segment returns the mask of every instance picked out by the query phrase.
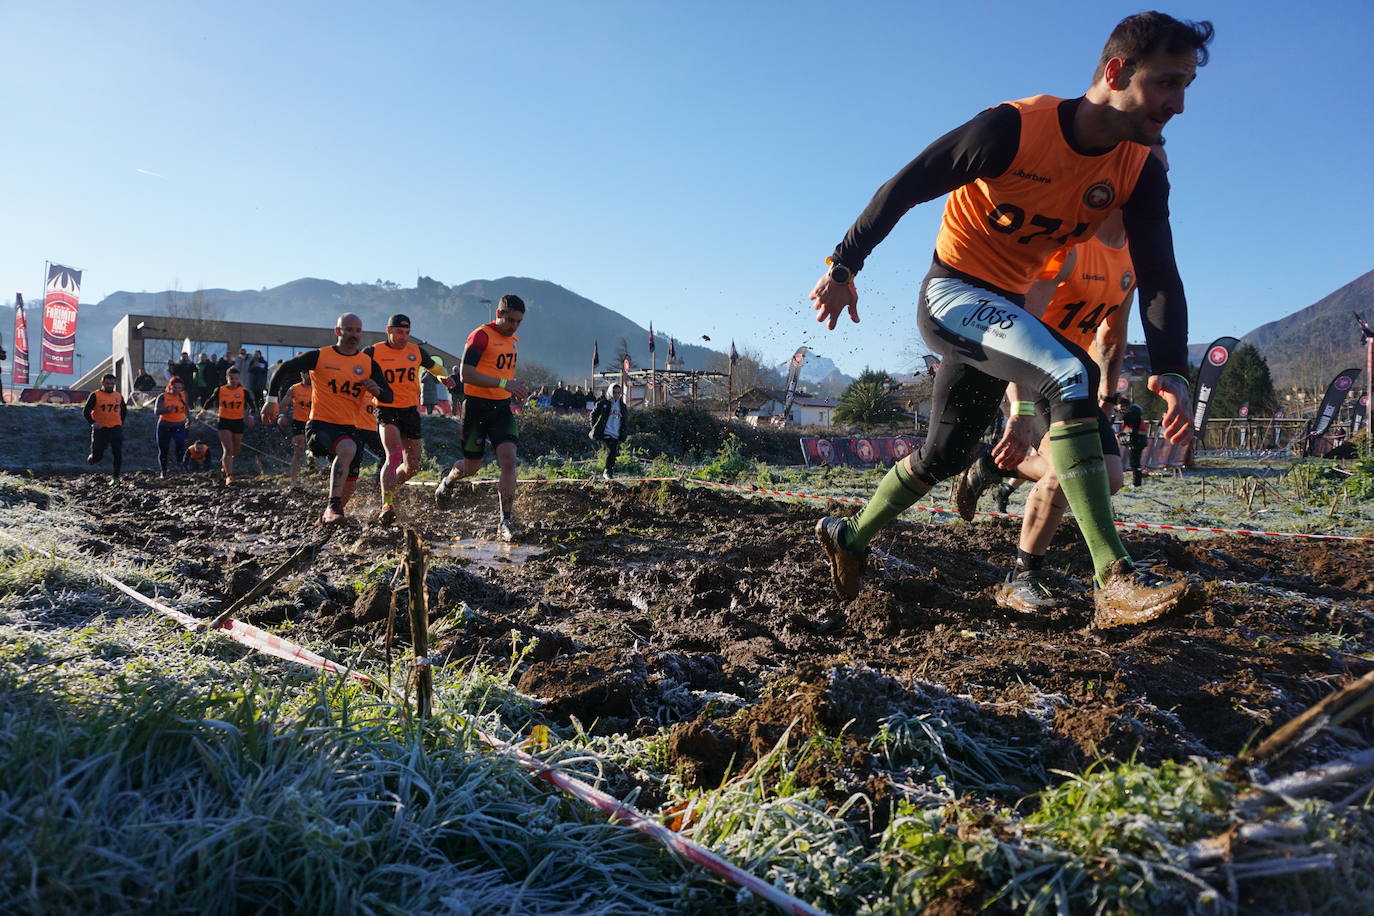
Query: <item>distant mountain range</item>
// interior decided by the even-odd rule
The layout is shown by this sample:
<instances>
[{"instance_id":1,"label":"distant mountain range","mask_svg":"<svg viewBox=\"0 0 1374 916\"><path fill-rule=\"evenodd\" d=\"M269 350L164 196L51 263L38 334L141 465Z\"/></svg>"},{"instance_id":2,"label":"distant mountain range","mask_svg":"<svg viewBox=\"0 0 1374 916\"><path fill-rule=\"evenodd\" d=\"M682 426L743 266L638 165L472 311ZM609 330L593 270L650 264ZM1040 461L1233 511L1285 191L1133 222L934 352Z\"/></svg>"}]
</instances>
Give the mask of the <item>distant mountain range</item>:
<instances>
[{"instance_id":1,"label":"distant mountain range","mask_svg":"<svg viewBox=\"0 0 1374 916\"><path fill-rule=\"evenodd\" d=\"M571 383L582 383L590 373L594 344L599 345L600 370L612 369L623 346L636 368L649 366L648 329L599 304L549 281L517 277L469 281L453 288L423 276L414 288L371 284L344 284L306 277L271 289L243 290L210 289L196 292L170 291L145 293L115 292L94 305L82 304L78 326L77 352L108 355L112 328L125 313L156 314L185 313L186 303L196 298L223 320L321 327L321 344L332 342L332 329L339 313L350 311L360 314L365 330L382 330L391 314L404 312L412 319L415 336L459 354L470 331L492 318L492 303L508 292L521 296L530 311L520 335L520 360L542 365ZM712 358L723 363L724 355L698 344L675 340L676 353L684 368L705 369ZM658 367L664 367L672 328L656 328ZM31 307L27 310L31 329L41 326L41 313Z\"/></svg>"},{"instance_id":2,"label":"distant mountain range","mask_svg":"<svg viewBox=\"0 0 1374 916\"><path fill-rule=\"evenodd\" d=\"M1285 317L1263 325L1245 334L1242 340L1255 346L1268 362L1276 388L1300 387L1316 390L1324 389L1334 376L1346 368L1365 366L1365 353L1359 327L1352 312L1359 313L1374 327L1374 270L1371 270L1311 305Z\"/></svg>"},{"instance_id":3,"label":"distant mountain range","mask_svg":"<svg viewBox=\"0 0 1374 916\"><path fill-rule=\"evenodd\" d=\"M87 364L109 353L112 328L125 313L182 314L192 299L205 304L217 317L231 320L321 327L321 343L328 343L338 313L356 311L368 330L381 330L390 314L402 312L411 316L417 336L451 352L460 352L468 332L491 318L491 306L504 292L520 295L530 307L520 346L522 360L537 363L576 384L589 375L594 342L600 346L600 369L612 369L623 347L636 368L648 367L647 328L587 298L549 281L518 277L471 281L452 287L423 276L412 289L389 284L345 284L307 277L271 289L140 292L115 292L98 303L81 305L76 351L87 354ZM1242 340L1255 345L1267 359L1276 387L1323 388L1333 374L1347 367L1364 365L1363 345L1352 311L1359 311L1374 325L1374 271L1369 271L1308 307L1244 333ZM808 353L801 377L809 389L838 394L851 380L826 356ZM712 341L712 348L678 338L675 342L678 357L684 368L723 368L728 341ZM665 365L669 334L684 332L691 339L699 339L689 329L656 327L658 366ZM41 308L31 302L28 312L35 367L41 331ZM0 308L0 331L11 346L12 308ZM1190 358L1197 364L1208 341L1190 344ZM785 377L785 362L776 369Z\"/></svg>"}]
</instances>

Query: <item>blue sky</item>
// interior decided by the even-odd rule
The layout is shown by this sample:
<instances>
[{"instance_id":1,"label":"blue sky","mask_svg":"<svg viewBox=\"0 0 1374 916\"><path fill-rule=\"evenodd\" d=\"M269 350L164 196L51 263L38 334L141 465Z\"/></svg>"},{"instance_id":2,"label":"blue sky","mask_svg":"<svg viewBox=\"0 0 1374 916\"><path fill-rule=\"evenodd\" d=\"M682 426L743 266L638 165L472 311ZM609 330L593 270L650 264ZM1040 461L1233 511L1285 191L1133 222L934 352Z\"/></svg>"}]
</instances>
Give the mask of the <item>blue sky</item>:
<instances>
[{"instance_id":1,"label":"blue sky","mask_svg":"<svg viewBox=\"0 0 1374 916\"><path fill-rule=\"evenodd\" d=\"M993 103L1034 94L1080 95L1111 26L1139 6L1075 1L1031 8L1021 4L656 2L510 3L44 3L9 1L0 10L8 41L0 90L9 131L0 153L7 188L0 230L0 292L38 298L45 258L85 268L84 303L124 290L269 287L304 276L413 285L417 271L449 284L513 274L548 279L682 339L735 340L778 362L805 343L853 374L865 365L902 370L923 350L914 330L913 303L938 227L939 201L912 210L860 275L861 325L819 330L805 299L823 260L877 187L935 137ZM1305 306L1374 267L1374 83L1364 73L1374 32L1374 4L1366 0L1312 4L1189 1L1166 12L1217 24L1212 56L1168 130L1176 246L1190 301L1194 342L1250 329ZM538 334L537 311L522 334Z\"/></svg>"}]
</instances>

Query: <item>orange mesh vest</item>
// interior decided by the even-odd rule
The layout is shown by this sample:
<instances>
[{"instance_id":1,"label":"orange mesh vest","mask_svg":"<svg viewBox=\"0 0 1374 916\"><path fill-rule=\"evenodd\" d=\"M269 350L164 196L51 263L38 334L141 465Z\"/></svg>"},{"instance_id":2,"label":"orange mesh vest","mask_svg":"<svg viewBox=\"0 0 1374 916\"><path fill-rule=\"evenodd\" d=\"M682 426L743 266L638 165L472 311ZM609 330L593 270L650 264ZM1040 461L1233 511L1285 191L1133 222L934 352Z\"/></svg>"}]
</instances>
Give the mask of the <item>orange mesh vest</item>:
<instances>
[{"instance_id":1,"label":"orange mesh vest","mask_svg":"<svg viewBox=\"0 0 1374 916\"><path fill-rule=\"evenodd\" d=\"M1006 172L994 179L978 179L953 191L947 199L936 247L937 256L947 265L1009 292L1024 294L1044 263L1059 248L1091 238L1111 211L1130 198L1149 151L1147 146L1126 142L1099 156L1085 156L1073 150L1061 133L1057 107L1064 100L1046 95L1010 102L1022 116L1018 151Z\"/></svg>"},{"instance_id":2,"label":"orange mesh vest","mask_svg":"<svg viewBox=\"0 0 1374 916\"><path fill-rule=\"evenodd\" d=\"M192 459L196 461L204 461L208 455L209 447L202 443L196 443L189 447L188 451Z\"/></svg>"},{"instance_id":3,"label":"orange mesh vest","mask_svg":"<svg viewBox=\"0 0 1374 916\"><path fill-rule=\"evenodd\" d=\"M174 408L160 416L160 421L168 423L180 423L186 421L186 398L184 393L178 394L168 389L162 393L162 407L167 408Z\"/></svg>"},{"instance_id":4,"label":"orange mesh vest","mask_svg":"<svg viewBox=\"0 0 1374 916\"><path fill-rule=\"evenodd\" d=\"M419 375L421 370L420 349L415 343L408 343L398 351L384 341L373 346L373 359L381 367L393 391L393 400L387 407L400 408L419 406L420 401L420 388Z\"/></svg>"},{"instance_id":5,"label":"orange mesh vest","mask_svg":"<svg viewBox=\"0 0 1374 916\"><path fill-rule=\"evenodd\" d=\"M95 425L104 428L118 427L122 425L121 407L123 403L123 397L118 391L107 392L100 388L94 392L95 402L92 412L92 418Z\"/></svg>"},{"instance_id":6,"label":"orange mesh vest","mask_svg":"<svg viewBox=\"0 0 1374 916\"><path fill-rule=\"evenodd\" d=\"M292 386L291 395L293 414L293 419L303 421L308 418L311 410L311 402L312 388L299 383Z\"/></svg>"},{"instance_id":7,"label":"orange mesh vest","mask_svg":"<svg viewBox=\"0 0 1374 916\"><path fill-rule=\"evenodd\" d=\"M1098 328L1104 322L1113 327L1120 327L1127 319L1120 309L1136 283L1128 247L1113 249L1094 238L1076 247L1076 260L1072 275L1059 284L1041 320L1064 336L1086 350L1091 348ZM1051 277L1058 274L1064 258L1057 254L1046 268Z\"/></svg>"},{"instance_id":8,"label":"orange mesh vest","mask_svg":"<svg viewBox=\"0 0 1374 916\"><path fill-rule=\"evenodd\" d=\"M369 432L375 432L378 427L377 409L378 403L375 396L365 391L355 402L355 418L353 425L359 430Z\"/></svg>"},{"instance_id":9,"label":"orange mesh vest","mask_svg":"<svg viewBox=\"0 0 1374 916\"><path fill-rule=\"evenodd\" d=\"M217 406L218 414L221 419L243 419L245 414L245 394L247 389L241 385L234 390L225 385L218 388L218 397Z\"/></svg>"},{"instance_id":10,"label":"orange mesh vest","mask_svg":"<svg viewBox=\"0 0 1374 916\"><path fill-rule=\"evenodd\" d=\"M339 353L335 346L320 348L316 367L310 372L312 393L310 419L346 426L354 426L357 416L357 402L365 390L362 383L371 376L372 358L361 352L350 356Z\"/></svg>"},{"instance_id":11,"label":"orange mesh vest","mask_svg":"<svg viewBox=\"0 0 1374 916\"><path fill-rule=\"evenodd\" d=\"M518 335L506 336L496 329L494 323L489 323L473 331L466 344L470 347L478 333L485 333L487 345L474 369L489 376L514 381L517 358L516 351ZM497 387L485 387L464 383L464 394L469 397L475 397L493 400L502 400L511 398L508 390Z\"/></svg>"}]
</instances>

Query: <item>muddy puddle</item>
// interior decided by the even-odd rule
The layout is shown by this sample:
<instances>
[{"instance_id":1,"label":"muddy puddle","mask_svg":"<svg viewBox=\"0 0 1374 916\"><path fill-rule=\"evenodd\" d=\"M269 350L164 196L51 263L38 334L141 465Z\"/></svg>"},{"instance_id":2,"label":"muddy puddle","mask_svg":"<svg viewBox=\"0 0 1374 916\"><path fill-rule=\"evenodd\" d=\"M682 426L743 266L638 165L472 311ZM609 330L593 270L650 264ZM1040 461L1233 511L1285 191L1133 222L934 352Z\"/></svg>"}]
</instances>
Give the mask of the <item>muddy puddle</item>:
<instances>
[{"instance_id":1,"label":"muddy puddle","mask_svg":"<svg viewBox=\"0 0 1374 916\"><path fill-rule=\"evenodd\" d=\"M1320 544L1242 537L1179 541L1163 533L1129 532L1128 546L1202 582L1205 599L1196 610L1151 627L1092 630L1088 562L1076 532L1066 525L1050 549L1051 583L1065 596L1056 611L1032 617L1003 611L991 596L1014 559L1017 528L1010 519L931 523L916 515L877 537L873 573L855 602L842 606L833 599L812 529L823 508L655 481L612 487L559 483L521 486L517 511L524 542L508 546L496 541L497 495L487 486L459 494L451 507L435 508L428 487L405 488L399 509L432 547L428 582L432 614L448 620L433 649L450 662L484 657L505 668L514 648L532 646L514 674L521 690L541 698L550 721L582 723L603 734L644 734L671 729L670 756L687 781L719 779L728 760L738 769L785 734L846 736L856 756L843 774L816 774L837 792L865 790L878 763L863 759L864 741L894 716L940 715L992 745L1016 747L1028 785L1056 768L1075 770L1099 758L1145 761L1232 755L1337 687L1374 669L1374 548L1358 543ZM286 490L276 478L248 478L228 493L205 478L157 479L134 473L119 491L90 476L55 481L90 517L91 542L172 564L189 584L228 603L302 543L319 536L320 493ZM264 626L286 620L307 646L380 645L403 533L354 522L305 571L287 579L244 616ZM1368 717L1316 742L1304 752L1315 762L1374 739ZM366 479L352 511L364 519L377 507L375 484Z\"/></svg>"}]
</instances>

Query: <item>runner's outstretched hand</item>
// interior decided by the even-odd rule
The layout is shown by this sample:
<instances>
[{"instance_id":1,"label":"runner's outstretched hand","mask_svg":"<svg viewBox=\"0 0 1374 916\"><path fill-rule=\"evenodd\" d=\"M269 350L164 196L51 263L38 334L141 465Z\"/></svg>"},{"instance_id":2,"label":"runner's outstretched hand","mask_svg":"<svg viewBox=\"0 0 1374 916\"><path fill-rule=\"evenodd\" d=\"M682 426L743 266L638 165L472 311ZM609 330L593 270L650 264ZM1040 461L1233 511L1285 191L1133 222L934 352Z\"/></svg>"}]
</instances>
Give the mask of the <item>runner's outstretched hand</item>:
<instances>
[{"instance_id":1,"label":"runner's outstretched hand","mask_svg":"<svg viewBox=\"0 0 1374 916\"><path fill-rule=\"evenodd\" d=\"M842 312L847 308L852 322L859 323L857 308L858 295L856 287L852 279L848 284L839 284L834 282L827 273L823 273L808 298L814 302L813 308L817 313L817 322L826 322L829 330L834 330Z\"/></svg>"},{"instance_id":2,"label":"runner's outstretched hand","mask_svg":"<svg viewBox=\"0 0 1374 916\"><path fill-rule=\"evenodd\" d=\"M1014 415L1008 419L1002 436L992 449L992 456L998 467L1004 470L1012 470L1024 460L1030 446L1031 434L1030 417Z\"/></svg>"},{"instance_id":3,"label":"runner's outstretched hand","mask_svg":"<svg viewBox=\"0 0 1374 916\"><path fill-rule=\"evenodd\" d=\"M1191 395L1187 382L1178 375L1152 375L1148 380L1148 388L1166 402L1166 409L1161 422L1161 434L1171 444L1177 445L1189 442L1193 435L1193 413Z\"/></svg>"}]
</instances>

